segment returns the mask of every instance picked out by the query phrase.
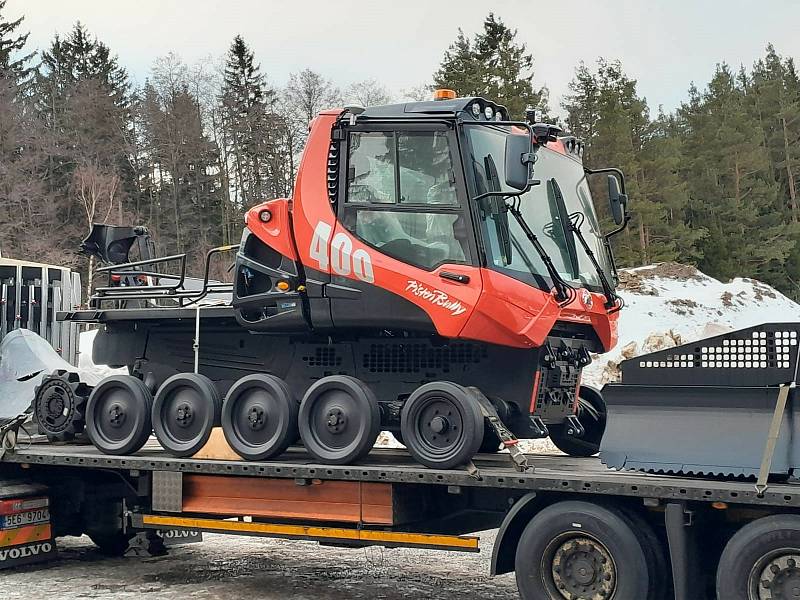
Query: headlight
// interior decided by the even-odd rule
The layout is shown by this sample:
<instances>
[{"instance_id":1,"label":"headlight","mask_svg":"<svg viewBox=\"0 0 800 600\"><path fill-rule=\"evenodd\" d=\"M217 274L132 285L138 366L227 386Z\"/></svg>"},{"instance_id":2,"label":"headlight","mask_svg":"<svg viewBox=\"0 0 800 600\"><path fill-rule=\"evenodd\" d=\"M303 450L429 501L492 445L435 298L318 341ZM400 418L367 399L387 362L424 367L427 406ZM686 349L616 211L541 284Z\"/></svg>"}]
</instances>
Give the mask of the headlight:
<instances>
[{"instance_id":1,"label":"headlight","mask_svg":"<svg viewBox=\"0 0 800 600\"><path fill-rule=\"evenodd\" d=\"M479 118L481 113L481 108L479 103L475 102L476 103L473 103L471 108L473 116L476 118Z\"/></svg>"},{"instance_id":2,"label":"headlight","mask_svg":"<svg viewBox=\"0 0 800 600\"><path fill-rule=\"evenodd\" d=\"M484 110L484 114L487 120L492 120L492 119L494 115L494 109L490 106L486 106Z\"/></svg>"}]
</instances>

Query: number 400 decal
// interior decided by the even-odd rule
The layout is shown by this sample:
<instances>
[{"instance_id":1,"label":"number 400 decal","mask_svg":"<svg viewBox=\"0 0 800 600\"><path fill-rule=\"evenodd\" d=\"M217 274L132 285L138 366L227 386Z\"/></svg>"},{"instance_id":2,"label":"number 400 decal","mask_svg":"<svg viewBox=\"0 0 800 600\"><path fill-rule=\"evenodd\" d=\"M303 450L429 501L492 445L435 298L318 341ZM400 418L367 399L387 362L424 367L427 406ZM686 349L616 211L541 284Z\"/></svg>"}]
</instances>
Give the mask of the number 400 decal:
<instances>
[{"instance_id":1,"label":"number 400 decal","mask_svg":"<svg viewBox=\"0 0 800 600\"><path fill-rule=\"evenodd\" d=\"M321 270L326 271L330 263L331 271L339 275L347 276L352 273L356 278L369 283L374 283L374 273L370 255L363 249L357 249L353 252L353 243L351 238L346 234L342 232L337 233L331 241L332 228L330 224L323 222L319 222L314 231L309 251L310 257L318 262Z\"/></svg>"}]
</instances>

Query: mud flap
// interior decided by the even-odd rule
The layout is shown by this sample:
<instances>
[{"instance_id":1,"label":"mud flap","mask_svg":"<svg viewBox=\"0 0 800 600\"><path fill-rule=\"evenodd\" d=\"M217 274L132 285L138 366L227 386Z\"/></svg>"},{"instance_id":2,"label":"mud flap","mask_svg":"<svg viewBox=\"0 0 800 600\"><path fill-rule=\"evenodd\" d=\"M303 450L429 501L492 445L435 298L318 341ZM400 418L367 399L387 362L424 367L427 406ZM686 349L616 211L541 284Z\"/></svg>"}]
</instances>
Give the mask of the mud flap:
<instances>
[{"instance_id":1,"label":"mud flap","mask_svg":"<svg viewBox=\"0 0 800 600\"><path fill-rule=\"evenodd\" d=\"M43 494L45 487L30 484L0 480L0 570L53 559L57 553L56 546L51 529L48 497Z\"/></svg>"}]
</instances>

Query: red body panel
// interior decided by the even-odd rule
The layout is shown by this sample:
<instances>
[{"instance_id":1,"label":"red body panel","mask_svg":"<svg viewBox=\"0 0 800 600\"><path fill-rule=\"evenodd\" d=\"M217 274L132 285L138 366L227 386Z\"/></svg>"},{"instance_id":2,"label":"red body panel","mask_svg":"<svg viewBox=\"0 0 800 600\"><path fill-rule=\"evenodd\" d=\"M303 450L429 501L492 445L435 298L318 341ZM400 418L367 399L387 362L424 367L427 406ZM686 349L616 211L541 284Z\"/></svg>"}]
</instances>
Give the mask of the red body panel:
<instances>
[{"instance_id":1,"label":"red body panel","mask_svg":"<svg viewBox=\"0 0 800 600\"><path fill-rule=\"evenodd\" d=\"M311 260L309 254L315 230L320 222L328 224L332 232L336 222L336 217L328 200L327 181L327 163L330 144L330 132L341 110L325 111L312 121L309 135L298 170L293 197L293 225L295 242L303 264L325 272L330 272L330 266L322 267ZM327 242L326 254L330 253L330 236Z\"/></svg>"},{"instance_id":2,"label":"red body panel","mask_svg":"<svg viewBox=\"0 0 800 600\"><path fill-rule=\"evenodd\" d=\"M355 237L338 222L328 199L327 172L331 130L341 110L325 111L311 123L309 138L299 168L292 201L274 200L255 207L248 212L247 225L261 240L282 254L318 271L372 284L398 295L420 307L428 314L438 333L444 337L472 339L511 347L537 347L543 344L557 320L587 324L594 328L605 350L611 349L617 341L617 313L607 314L602 295L579 290L569 307L560 307L552 295L508 276L488 269L459 264L445 265L429 271L405 263L384 254ZM461 283L442 278L441 271L469 276L469 283ZM274 213L270 223L261 223L257 215L265 207ZM563 144L556 142L548 146L563 153Z\"/></svg>"},{"instance_id":3,"label":"red body panel","mask_svg":"<svg viewBox=\"0 0 800 600\"><path fill-rule=\"evenodd\" d=\"M275 199L259 205L249 210L245 217L246 226L262 241L284 256L296 261L298 257L292 234L290 203L289 199ZM262 222L259 217L260 213L265 209L269 210L271 217L269 222Z\"/></svg>"}]
</instances>

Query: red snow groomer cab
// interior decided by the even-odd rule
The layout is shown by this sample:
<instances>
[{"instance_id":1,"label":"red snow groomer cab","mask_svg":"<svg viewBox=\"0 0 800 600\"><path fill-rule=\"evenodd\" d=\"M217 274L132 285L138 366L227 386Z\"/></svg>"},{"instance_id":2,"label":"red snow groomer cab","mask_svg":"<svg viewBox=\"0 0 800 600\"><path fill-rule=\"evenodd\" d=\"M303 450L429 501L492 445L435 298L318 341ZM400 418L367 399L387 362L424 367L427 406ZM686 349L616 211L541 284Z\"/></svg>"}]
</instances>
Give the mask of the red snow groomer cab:
<instances>
[{"instance_id":1,"label":"red snow groomer cab","mask_svg":"<svg viewBox=\"0 0 800 600\"><path fill-rule=\"evenodd\" d=\"M597 452L606 414L600 393L580 384L580 375L593 353L607 352L616 344L617 315L622 303L613 290L616 276L608 238L600 229L586 175L607 175L608 201L619 232L627 221L624 178L618 169L588 170L582 166L582 143L549 124L510 121L505 108L482 98L460 98L441 90L437 100L366 108L354 107L323 112L312 122L292 198L271 200L250 209L236 262L233 303L239 325L270 340L270 351L282 357L270 369L300 401L297 422L301 439L310 453L325 463L354 462L369 451L380 429L391 429L421 464L443 468L465 463L478 451L495 451L501 446L496 429L488 426L494 412L517 438L550 437L560 449L577 456ZM226 435L240 454L265 458L265 434L252 426L255 400L228 396L221 418Z\"/></svg>"}]
</instances>

